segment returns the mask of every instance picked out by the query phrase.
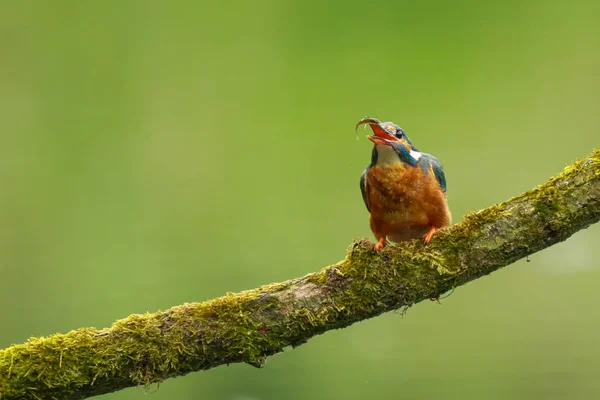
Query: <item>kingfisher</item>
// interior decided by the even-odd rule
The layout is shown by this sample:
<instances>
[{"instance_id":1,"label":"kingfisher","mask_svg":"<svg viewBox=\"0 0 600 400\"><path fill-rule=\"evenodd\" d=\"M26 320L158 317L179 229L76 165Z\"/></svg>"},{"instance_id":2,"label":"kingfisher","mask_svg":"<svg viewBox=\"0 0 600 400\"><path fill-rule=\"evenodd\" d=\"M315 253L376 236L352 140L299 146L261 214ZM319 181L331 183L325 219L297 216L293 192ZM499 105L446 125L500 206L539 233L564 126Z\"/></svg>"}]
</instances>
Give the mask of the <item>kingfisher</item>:
<instances>
[{"instance_id":1,"label":"kingfisher","mask_svg":"<svg viewBox=\"0 0 600 400\"><path fill-rule=\"evenodd\" d=\"M446 179L441 162L432 155L418 151L401 127L392 122L381 122L377 119L366 117L357 122L356 131L360 125L369 125L375 135L367 137L374 144L370 164L363 172L360 178L360 187L365 205L370 214L370 227L377 241L375 251L381 250L389 240L396 243L423 236L426 245L431 241L437 230L451 224L451 215L446 198Z\"/></svg>"}]
</instances>

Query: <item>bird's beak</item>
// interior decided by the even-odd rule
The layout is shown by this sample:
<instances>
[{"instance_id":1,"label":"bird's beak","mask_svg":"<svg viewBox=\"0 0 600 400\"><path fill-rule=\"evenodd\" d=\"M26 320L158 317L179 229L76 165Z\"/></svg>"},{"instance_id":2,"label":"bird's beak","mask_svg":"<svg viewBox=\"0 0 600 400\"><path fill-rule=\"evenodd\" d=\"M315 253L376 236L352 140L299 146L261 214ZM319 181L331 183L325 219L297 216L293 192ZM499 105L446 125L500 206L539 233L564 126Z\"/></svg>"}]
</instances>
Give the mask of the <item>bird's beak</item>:
<instances>
[{"instance_id":1,"label":"bird's beak","mask_svg":"<svg viewBox=\"0 0 600 400\"><path fill-rule=\"evenodd\" d=\"M367 136L367 140L368 139L374 143L376 145L391 145L391 141L387 139L385 139L375 136L371 135L373 136Z\"/></svg>"},{"instance_id":2,"label":"bird's beak","mask_svg":"<svg viewBox=\"0 0 600 400\"><path fill-rule=\"evenodd\" d=\"M391 142L397 141L396 137L392 135L381 126L381 122L374 118L365 117L359 121L356 125L356 131L359 126L367 124L370 126L374 134L374 135L366 137L370 140L377 145L391 145Z\"/></svg>"}]
</instances>

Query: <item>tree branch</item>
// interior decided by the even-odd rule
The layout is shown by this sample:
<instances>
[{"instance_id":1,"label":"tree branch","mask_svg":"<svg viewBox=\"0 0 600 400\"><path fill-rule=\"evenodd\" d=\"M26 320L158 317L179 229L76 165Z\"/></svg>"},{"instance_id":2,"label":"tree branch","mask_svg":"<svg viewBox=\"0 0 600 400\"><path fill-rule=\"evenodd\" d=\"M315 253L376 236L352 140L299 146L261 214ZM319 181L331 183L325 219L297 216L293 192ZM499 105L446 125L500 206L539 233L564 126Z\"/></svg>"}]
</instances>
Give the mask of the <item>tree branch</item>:
<instances>
[{"instance_id":1,"label":"tree branch","mask_svg":"<svg viewBox=\"0 0 600 400\"><path fill-rule=\"evenodd\" d=\"M257 367L262 366L267 356L280 352L287 346L298 346L314 336L332 329L342 328L388 311L407 307L488 274L513 262L568 238L574 233L600 220L600 150L566 168L564 172L540 186L505 202L466 216L462 222L440 232L428 247L416 240L375 253L369 240L362 240L351 245L344 260L303 277L217 298L206 302L182 304L163 312L130 316L105 329L84 328L43 338L31 338L26 342L0 351L0 399L81 399L137 385L145 385L172 377L231 363L244 362Z\"/></svg>"}]
</instances>

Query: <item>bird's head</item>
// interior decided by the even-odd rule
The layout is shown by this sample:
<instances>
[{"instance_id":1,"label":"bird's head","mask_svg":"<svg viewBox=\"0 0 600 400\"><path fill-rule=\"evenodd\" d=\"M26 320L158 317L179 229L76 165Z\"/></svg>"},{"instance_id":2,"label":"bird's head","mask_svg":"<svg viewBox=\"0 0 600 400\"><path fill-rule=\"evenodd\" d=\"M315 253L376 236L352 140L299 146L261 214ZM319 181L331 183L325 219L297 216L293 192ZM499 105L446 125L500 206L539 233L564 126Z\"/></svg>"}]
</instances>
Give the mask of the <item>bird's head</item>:
<instances>
[{"instance_id":1,"label":"bird's head","mask_svg":"<svg viewBox=\"0 0 600 400\"><path fill-rule=\"evenodd\" d=\"M415 148L401 127L392 122L382 122L374 118L367 117L360 120L356 125L356 129L362 125L369 125L373 131L374 135L367 137L376 145L390 146L401 143L409 146L409 148Z\"/></svg>"},{"instance_id":2,"label":"bird's head","mask_svg":"<svg viewBox=\"0 0 600 400\"><path fill-rule=\"evenodd\" d=\"M417 160L420 155L401 127L392 122L382 122L374 118L367 117L360 120L356 125L356 129L362 125L369 125L373 131L373 135L366 137L374 143L374 163L377 162L377 154L384 157L379 157L379 161L388 162L392 158L412 164Z\"/></svg>"}]
</instances>

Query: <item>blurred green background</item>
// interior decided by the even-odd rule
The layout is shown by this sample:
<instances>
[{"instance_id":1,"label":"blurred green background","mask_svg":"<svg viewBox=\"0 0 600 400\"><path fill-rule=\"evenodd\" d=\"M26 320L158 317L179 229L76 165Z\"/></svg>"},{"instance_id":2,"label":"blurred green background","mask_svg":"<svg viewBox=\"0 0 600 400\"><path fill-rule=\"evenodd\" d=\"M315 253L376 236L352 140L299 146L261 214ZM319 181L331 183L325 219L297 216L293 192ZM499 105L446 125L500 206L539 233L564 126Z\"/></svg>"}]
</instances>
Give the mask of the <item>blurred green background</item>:
<instances>
[{"instance_id":1,"label":"blurred green background","mask_svg":"<svg viewBox=\"0 0 600 400\"><path fill-rule=\"evenodd\" d=\"M0 6L0 233L0 348L28 339L85 326L106 327L119 318L300 276L341 259L352 238L371 237L358 185L359 175L370 159L370 142L353 134L354 123L366 115L400 123L420 150L436 154L444 163L449 183L449 203L456 222L466 213L506 199L540 183L600 145L600 3L593 1L422 1L359 2L355 1L193 1L4 1ZM405 317L392 313L314 338L304 346L269 359L264 370L236 364L165 381L151 399L269 400L274 399L468 399L589 399L600 391L600 312L596 303L600 269L600 226L594 226L559 245L457 290L441 306L427 302L411 308ZM147 399L144 388L133 388L102 397L113 400Z\"/></svg>"}]
</instances>

